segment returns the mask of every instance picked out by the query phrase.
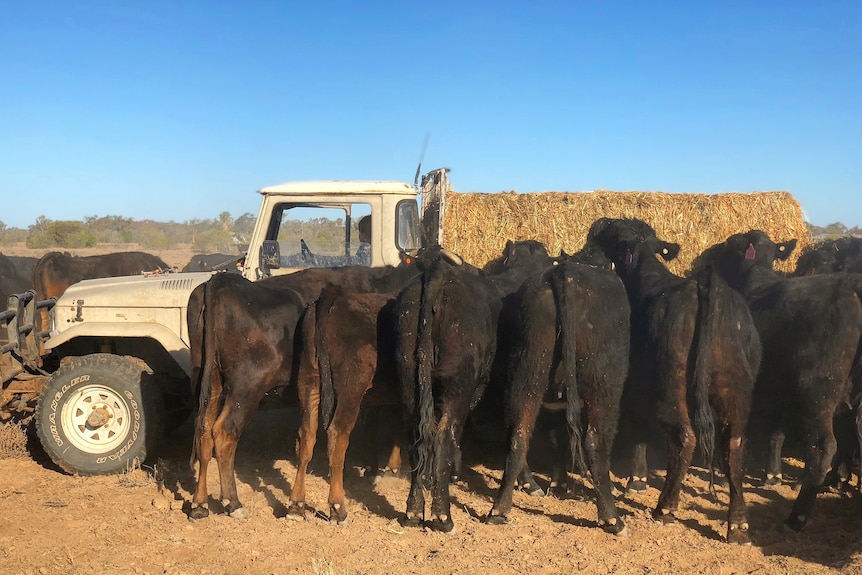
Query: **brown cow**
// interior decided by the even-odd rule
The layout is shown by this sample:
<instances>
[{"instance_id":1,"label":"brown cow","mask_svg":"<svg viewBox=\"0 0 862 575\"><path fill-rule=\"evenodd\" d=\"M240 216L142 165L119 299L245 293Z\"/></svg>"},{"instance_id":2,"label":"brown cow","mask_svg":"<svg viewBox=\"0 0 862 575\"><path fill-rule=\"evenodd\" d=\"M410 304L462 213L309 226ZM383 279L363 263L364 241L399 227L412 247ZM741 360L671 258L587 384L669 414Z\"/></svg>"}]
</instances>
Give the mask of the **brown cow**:
<instances>
[{"instance_id":1,"label":"brown cow","mask_svg":"<svg viewBox=\"0 0 862 575\"><path fill-rule=\"evenodd\" d=\"M394 358L394 318L392 310L397 293L371 294L349 293L339 286L330 286L324 289L318 301L309 306L302 321L302 351L299 363L298 392L302 415L297 450L299 460L287 517L302 518L305 512L305 476L312 457L317 435L319 411L326 431L330 472L330 489L329 494L330 520L342 525L347 519L343 478L345 458L351 435L361 410L383 405L399 405L399 393Z\"/></svg>"},{"instance_id":2,"label":"brown cow","mask_svg":"<svg viewBox=\"0 0 862 575\"><path fill-rule=\"evenodd\" d=\"M48 252L37 262L33 270L33 286L39 300L61 296L69 286L86 279L131 275L169 269L169 265L156 256L143 252L122 252L80 257L71 255L67 252Z\"/></svg>"},{"instance_id":3,"label":"brown cow","mask_svg":"<svg viewBox=\"0 0 862 575\"><path fill-rule=\"evenodd\" d=\"M207 466L215 450L220 476L221 500L227 500L226 510L232 517L245 517L246 513L236 493L234 459L238 440L266 392L277 387L287 387L294 379L295 346L302 341L293 336L308 303L315 300L327 283L350 285L352 290L392 291L416 272L411 265L395 267L371 268L360 266L322 270L314 270L252 282L232 273L219 273L193 291L189 302L187 318L191 348L192 374L192 392L199 398L191 463L199 462L197 485L190 514L190 518L197 519L208 516Z\"/></svg>"}]
</instances>

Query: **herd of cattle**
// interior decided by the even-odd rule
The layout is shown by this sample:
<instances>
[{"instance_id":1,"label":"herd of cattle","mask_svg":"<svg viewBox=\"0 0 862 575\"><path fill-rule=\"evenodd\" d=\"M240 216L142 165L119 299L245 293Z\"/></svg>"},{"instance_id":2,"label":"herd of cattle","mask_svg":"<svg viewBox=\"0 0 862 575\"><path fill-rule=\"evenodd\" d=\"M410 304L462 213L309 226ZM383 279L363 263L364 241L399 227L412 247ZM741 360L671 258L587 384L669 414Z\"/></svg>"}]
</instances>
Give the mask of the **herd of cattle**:
<instances>
[{"instance_id":1,"label":"herd of cattle","mask_svg":"<svg viewBox=\"0 0 862 575\"><path fill-rule=\"evenodd\" d=\"M648 444L658 435L666 446L666 477L653 517L660 522L675 522L682 484L698 445L710 467L717 457L730 491L726 540L739 544L750 543L743 483L748 439L767 442L766 483L781 481L781 450L785 434L797 434L805 453L801 487L785 525L796 532L807 524L818 492L831 480L847 483L856 467L862 441L862 239L846 238L812 245L799 259L794 275L774 272L773 261L789 258L797 240L777 244L759 230L734 235L700 254L687 277L674 276L663 263L677 256L680 246L659 239L651 227L640 220L602 218L594 223L579 254L552 257L535 241L509 242L501 257L479 270L439 246L424 248L395 267L310 269L253 283L233 273L219 273L193 291L188 307L193 393L199 399L191 458L199 476L190 514L193 519L208 516L207 467L214 454L218 465L221 497L232 517L246 515L237 494L234 465L238 440L268 391L292 385L297 391L301 415L297 449L297 470L287 515L297 519L305 514L305 477L321 422L326 433L330 474L330 520L343 524L347 517L343 478L348 441L361 412L384 406L400 410L412 481L403 522L446 532L453 530L449 483L460 472L462 441L474 417L487 416L505 439L507 453L501 485L486 520L490 523L506 523L516 485L528 490L537 486L526 460L538 419L549 419L549 435L562 432L569 440L558 445L556 469L588 472L595 490L599 526L618 537L629 534L612 496L611 451L621 423L636 431L628 490L646 489ZM430 517L426 518L425 490L430 492Z\"/></svg>"},{"instance_id":2,"label":"herd of cattle","mask_svg":"<svg viewBox=\"0 0 862 575\"><path fill-rule=\"evenodd\" d=\"M779 480L783 434L797 431L806 452L800 491L785 526L797 531L803 528L831 469L846 482L862 442L862 275L861 240L848 238L822 245L802 258L795 278L774 272L773 261L789 257L797 241L776 244L759 230L733 236L700 255L689 278L676 276L659 260L673 260L680 246L663 241L643 221L600 219L592 225L582 252L551 258L537 241L510 242L501 258L479 270L439 246L423 249L396 267L315 269L253 283L233 274L218 274L193 292L188 309L195 394L200 398L191 457L199 475L190 516L208 516L207 466L214 454L218 465L222 500L231 516L246 516L237 494L234 470L237 441L269 389L296 384L301 414L297 451L298 464L287 517L302 517L305 512L305 477L321 421L326 431L330 474L330 520L341 523L347 519L343 482L345 451L361 410L387 403L401 408L412 480L403 523L451 532L450 479L459 473L463 434L482 402L490 406L508 450L501 485L487 519L491 523L506 523L516 485L536 486L526 459L536 422L542 412L557 415L569 438L560 467L589 472L595 490L599 525L614 535L629 534L613 500L610 476L611 448L622 420L639 430L628 487L637 491L646 487L646 446L653 433L661 433L667 446L665 482L653 517L662 522L674 522L683 481L698 443L708 463L718 451L730 492L727 540L741 545L750 542L743 488L746 443L749 433L768 439L771 449L767 470L769 481ZM426 516L425 490L430 492L430 517Z\"/></svg>"}]
</instances>

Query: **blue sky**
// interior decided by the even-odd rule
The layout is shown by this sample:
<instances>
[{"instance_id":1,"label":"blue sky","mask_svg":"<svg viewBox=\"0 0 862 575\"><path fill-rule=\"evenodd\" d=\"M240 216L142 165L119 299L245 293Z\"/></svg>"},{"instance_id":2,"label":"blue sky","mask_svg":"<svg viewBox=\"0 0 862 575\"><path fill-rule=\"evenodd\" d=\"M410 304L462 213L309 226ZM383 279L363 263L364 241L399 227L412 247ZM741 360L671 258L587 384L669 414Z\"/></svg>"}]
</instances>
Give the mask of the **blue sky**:
<instances>
[{"instance_id":1,"label":"blue sky","mask_svg":"<svg viewBox=\"0 0 862 575\"><path fill-rule=\"evenodd\" d=\"M791 191L811 223L862 226L862 1L679 2L601 1L360 2L38 1L27 2L3 1L0 31L0 221L11 227L28 227L41 215L57 221L109 215L170 222L258 211L257 188L283 181L317 179L386 179L412 181L427 136L423 168L449 167L456 191L636 190L676 192Z\"/></svg>"}]
</instances>

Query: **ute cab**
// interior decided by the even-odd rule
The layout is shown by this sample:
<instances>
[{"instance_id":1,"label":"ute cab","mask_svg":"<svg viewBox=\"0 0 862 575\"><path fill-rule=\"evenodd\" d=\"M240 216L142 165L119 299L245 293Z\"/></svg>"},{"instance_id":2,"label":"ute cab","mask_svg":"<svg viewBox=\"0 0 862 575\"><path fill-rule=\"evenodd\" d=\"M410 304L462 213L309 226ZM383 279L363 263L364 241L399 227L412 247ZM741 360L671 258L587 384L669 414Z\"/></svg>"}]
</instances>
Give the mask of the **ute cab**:
<instances>
[{"instance_id":1,"label":"ute cab","mask_svg":"<svg viewBox=\"0 0 862 575\"><path fill-rule=\"evenodd\" d=\"M264 188L258 192L263 195L258 221L242 274L252 280L289 273L309 267L333 267L349 265L368 265L372 266L399 265L399 253L419 249L421 238L416 189L407 183L382 181L289 182Z\"/></svg>"}]
</instances>

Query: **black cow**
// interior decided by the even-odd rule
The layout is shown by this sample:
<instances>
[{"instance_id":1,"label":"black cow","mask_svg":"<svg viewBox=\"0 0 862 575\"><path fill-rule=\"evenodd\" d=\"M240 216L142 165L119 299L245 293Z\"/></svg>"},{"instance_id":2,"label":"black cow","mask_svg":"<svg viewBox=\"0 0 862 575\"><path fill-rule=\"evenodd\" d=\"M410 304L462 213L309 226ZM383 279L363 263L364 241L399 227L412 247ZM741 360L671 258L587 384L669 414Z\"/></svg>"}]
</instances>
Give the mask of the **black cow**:
<instances>
[{"instance_id":1,"label":"black cow","mask_svg":"<svg viewBox=\"0 0 862 575\"><path fill-rule=\"evenodd\" d=\"M862 238L852 237L844 237L836 239L825 240L809 245L804 249L797 262L793 276L804 276L825 273L839 272L862 273Z\"/></svg>"},{"instance_id":2,"label":"black cow","mask_svg":"<svg viewBox=\"0 0 862 575\"><path fill-rule=\"evenodd\" d=\"M500 488L488 517L490 523L504 523L511 506L516 473L524 466L533 428L543 402L564 405L570 434L570 451L582 470L584 453L595 486L599 523L608 532L625 536L628 532L615 507L609 473L611 451L619 417L620 400L628 367L630 336L629 306L625 288L613 272L570 261L563 261L526 280L518 292L518 314L514 323L515 343L511 350L510 377L507 392L507 408L509 451Z\"/></svg>"},{"instance_id":3,"label":"black cow","mask_svg":"<svg viewBox=\"0 0 862 575\"><path fill-rule=\"evenodd\" d=\"M408 526L417 526L425 517L425 498L422 485L428 483L432 499L430 528L449 533L454 527L450 511L449 484L460 453L460 442L466 418L479 399L488 381L496 347L497 325L501 302L497 288L476 269L438 246L422 249L416 259L422 275L411 280L397 298L395 308L397 322L396 361L410 437L411 485L404 522Z\"/></svg>"},{"instance_id":4,"label":"black cow","mask_svg":"<svg viewBox=\"0 0 862 575\"><path fill-rule=\"evenodd\" d=\"M198 272L228 270L244 260L244 256L217 253L215 254L195 254L186 265L182 268L181 272Z\"/></svg>"},{"instance_id":5,"label":"black cow","mask_svg":"<svg viewBox=\"0 0 862 575\"><path fill-rule=\"evenodd\" d=\"M16 256L7 256L0 253L0 295L2 299L0 306L5 309L6 301L6 297L14 293L22 293L32 288L32 281L33 269L39 258Z\"/></svg>"},{"instance_id":6,"label":"black cow","mask_svg":"<svg viewBox=\"0 0 862 575\"><path fill-rule=\"evenodd\" d=\"M191 463L199 462L197 489L192 501L191 518L202 518L208 516L206 470L214 449L219 466L222 500L228 500L227 510L232 516L243 517L245 512L237 496L234 469L236 445L245 427L258 408L261 399L270 389L287 386L295 381L297 349L301 341L295 337L299 321L309 302L315 300L326 284L344 282L356 290L391 291L416 272L408 263L397 267L369 268L362 266L305 271L252 283L234 273L219 273L193 290L188 306L187 317L191 350L192 374L192 394L199 398Z\"/></svg>"},{"instance_id":7,"label":"black cow","mask_svg":"<svg viewBox=\"0 0 862 575\"><path fill-rule=\"evenodd\" d=\"M296 478L290 496L289 517L305 517L305 476L312 457L317 435L319 411L326 431L330 474L329 508L331 521L341 524L347 520L343 478L346 452L361 409L368 411L378 407L401 406L394 357L394 305L396 293L354 293L343 287L331 285L324 289L318 300L309 306L302 321L302 350L299 368L298 389L301 417L297 449L298 459ZM389 468L399 466L390 458ZM400 437L395 437L395 446L401 445ZM394 449L393 456L401 453Z\"/></svg>"},{"instance_id":8,"label":"black cow","mask_svg":"<svg viewBox=\"0 0 862 575\"><path fill-rule=\"evenodd\" d=\"M3 298L0 302L0 310L5 310L7 303L7 297L14 293L21 293L28 288L23 286L17 270L11 259L0 253L0 298Z\"/></svg>"},{"instance_id":9,"label":"black cow","mask_svg":"<svg viewBox=\"0 0 862 575\"><path fill-rule=\"evenodd\" d=\"M652 517L664 522L674 522L683 479L690 465L697 440L694 429L696 425L705 460L712 463L715 434L713 411L718 415L724 465L730 487L727 540L734 543L749 544L747 517L742 486L744 470L744 449L752 392L761 357L761 344L745 301L708 266L692 280L673 275L655 256L670 260L678 254L680 246L660 240L649 225L639 220L601 218L592 224L586 244L600 249L613 263L626 288L631 308L631 363L623 410L640 419L655 415L664 433L668 448L666 480Z\"/></svg>"},{"instance_id":10,"label":"black cow","mask_svg":"<svg viewBox=\"0 0 862 575\"><path fill-rule=\"evenodd\" d=\"M763 364L756 388L754 413L774 430L797 428L801 431L805 454L805 464L800 491L785 525L798 532L809 520L817 493L823 484L836 452L833 418L843 403L856 396L862 385L862 274L832 274L785 278L773 270L773 261L786 259L795 247L796 239L776 244L762 231L752 230L746 233L733 235L724 242L708 249L700 258L700 262L712 265L730 285L745 296L762 339L764 352Z\"/></svg>"}]
</instances>

